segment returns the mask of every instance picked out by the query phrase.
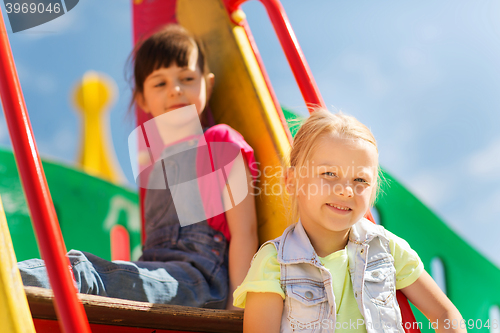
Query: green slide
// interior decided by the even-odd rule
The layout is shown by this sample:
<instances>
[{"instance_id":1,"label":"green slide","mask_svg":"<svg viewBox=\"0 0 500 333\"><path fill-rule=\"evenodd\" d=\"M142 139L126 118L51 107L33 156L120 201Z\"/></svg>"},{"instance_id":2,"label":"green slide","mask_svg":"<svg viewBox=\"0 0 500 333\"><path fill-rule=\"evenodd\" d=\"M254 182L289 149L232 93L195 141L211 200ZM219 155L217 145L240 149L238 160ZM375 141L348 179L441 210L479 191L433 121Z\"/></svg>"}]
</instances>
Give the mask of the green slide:
<instances>
[{"instance_id":1,"label":"green slide","mask_svg":"<svg viewBox=\"0 0 500 333\"><path fill-rule=\"evenodd\" d=\"M67 249L74 249L90 252L106 259L111 260L110 237L110 232L113 226L117 224L122 225L128 230L130 239L131 259L138 259L141 253L141 226L137 193L76 170L70 167L55 163L43 161L43 166ZM31 258L40 258L32 226L28 208L24 197L13 153L7 150L0 150L0 193L5 210L17 260L20 261Z\"/></svg>"}]
</instances>

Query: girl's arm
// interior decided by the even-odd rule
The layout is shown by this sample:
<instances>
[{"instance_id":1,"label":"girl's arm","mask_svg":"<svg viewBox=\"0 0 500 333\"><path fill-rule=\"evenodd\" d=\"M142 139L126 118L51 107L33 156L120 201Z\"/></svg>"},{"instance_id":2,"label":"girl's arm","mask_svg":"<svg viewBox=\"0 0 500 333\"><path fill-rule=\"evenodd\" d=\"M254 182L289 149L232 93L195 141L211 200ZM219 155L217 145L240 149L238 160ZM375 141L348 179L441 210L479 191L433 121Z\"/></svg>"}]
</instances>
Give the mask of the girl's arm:
<instances>
[{"instance_id":1,"label":"girl's arm","mask_svg":"<svg viewBox=\"0 0 500 333\"><path fill-rule=\"evenodd\" d=\"M258 248L257 219L255 205L255 197L251 183L253 179L245 162L245 170L239 170L237 165L233 166L228 179L246 174L248 190L248 194L243 201L225 213L231 236L231 240L229 246L229 294L226 309L231 310L242 310L233 306L233 292L243 281L250 266L251 261ZM230 198L224 198L224 203L230 203Z\"/></svg>"},{"instance_id":2,"label":"girl's arm","mask_svg":"<svg viewBox=\"0 0 500 333\"><path fill-rule=\"evenodd\" d=\"M401 290L410 301L433 323L437 323L435 331L439 333L442 332L459 332L463 333L467 332L465 324L461 324L463 319L461 315L455 306L441 290L429 274L425 271L423 271L419 278L411 285L402 289Z\"/></svg>"},{"instance_id":3,"label":"girl's arm","mask_svg":"<svg viewBox=\"0 0 500 333\"><path fill-rule=\"evenodd\" d=\"M258 293L248 292L246 298L246 302L244 315L243 332L246 333L276 333L280 332L281 319L283 308L283 300L281 296L275 293Z\"/></svg>"}]
</instances>

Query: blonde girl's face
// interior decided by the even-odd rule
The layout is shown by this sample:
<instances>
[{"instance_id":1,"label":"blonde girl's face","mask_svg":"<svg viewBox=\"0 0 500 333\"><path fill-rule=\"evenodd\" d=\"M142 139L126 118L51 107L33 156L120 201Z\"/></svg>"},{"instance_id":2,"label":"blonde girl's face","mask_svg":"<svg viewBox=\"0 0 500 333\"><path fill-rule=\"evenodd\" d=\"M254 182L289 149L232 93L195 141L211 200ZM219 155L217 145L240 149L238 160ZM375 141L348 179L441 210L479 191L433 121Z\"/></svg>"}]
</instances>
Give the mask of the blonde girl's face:
<instances>
[{"instance_id":1,"label":"blonde girl's face","mask_svg":"<svg viewBox=\"0 0 500 333\"><path fill-rule=\"evenodd\" d=\"M198 53L196 49L192 50L187 67L179 67L174 63L167 68L163 67L152 72L144 81L144 88L143 94L139 94L137 98L138 105L146 112L155 117L182 107L195 104L199 116L203 111L207 102L207 84L211 87L213 80L213 74L209 74L206 79L201 71L197 63Z\"/></svg>"},{"instance_id":2,"label":"blonde girl's face","mask_svg":"<svg viewBox=\"0 0 500 333\"><path fill-rule=\"evenodd\" d=\"M318 144L310 157L302 168L293 170L293 190L297 198L300 220L307 232L323 236L332 233L345 233L370 209L370 200L375 187L377 178L378 156L376 149L373 145L363 140L355 140L342 138L331 134L321 137Z\"/></svg>"}]
</instances>

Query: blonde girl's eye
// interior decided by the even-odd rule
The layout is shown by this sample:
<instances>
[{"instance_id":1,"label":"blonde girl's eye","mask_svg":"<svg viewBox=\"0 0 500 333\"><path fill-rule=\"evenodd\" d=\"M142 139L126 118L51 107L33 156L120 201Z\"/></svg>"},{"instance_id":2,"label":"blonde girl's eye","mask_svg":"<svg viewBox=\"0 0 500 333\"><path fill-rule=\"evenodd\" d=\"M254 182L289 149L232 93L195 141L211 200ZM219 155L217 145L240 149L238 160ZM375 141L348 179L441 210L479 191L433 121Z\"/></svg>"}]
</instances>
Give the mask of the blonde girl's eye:
<instances>
[{"instance_id":1,"label":"blonde girl's eye","mask_svg":"<svg viewBox=\"0 0 500 333\"><path fill-rule=\"evenodd\" d=\"M370 183L369 183L365 180L362 178L356 178L355 181L361 183L368 185L370 185Z\"/></svg>"},{"instance_id":2,"label":"blonde girl's eye","mask_svg":"<svg viewBox=\"0 0 500 333\"><path fill-rule=\"evenodd\" d=\"M321 175L324 175L330 177L334 177L337 175L333 172L332 172L329 171L325 172Z\"/></svg>"}]
</instances>

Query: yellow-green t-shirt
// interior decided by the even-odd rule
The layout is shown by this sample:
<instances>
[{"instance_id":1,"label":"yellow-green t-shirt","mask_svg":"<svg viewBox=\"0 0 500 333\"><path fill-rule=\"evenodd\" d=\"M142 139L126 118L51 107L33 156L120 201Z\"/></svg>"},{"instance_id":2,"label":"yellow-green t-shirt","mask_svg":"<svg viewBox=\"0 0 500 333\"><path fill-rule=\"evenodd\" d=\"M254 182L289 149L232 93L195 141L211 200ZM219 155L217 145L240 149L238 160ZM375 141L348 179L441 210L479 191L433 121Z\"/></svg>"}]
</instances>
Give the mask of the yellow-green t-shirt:
<instances>
[{"instance_id":1,"label":"yellow-green t-shirt","mask_svg":"<svg viewBox=\"0 0 500 333\"><path fill-rule=\"evenodd\" d=\"M365 326L352 326L348 323L355 323L359 319L363 319L355 299L348 264L347 248L345 248L320 259L321 263L332 273L332 283L337 313L336 326L340 332L366 332ZM285 295L280 285L280 265L277 260L277 252L274 244L267 244L255 255L250 268L244 281L234 292L234 306L244 308L247 292L264 292L277 293L285 300ZM394 264L396 271L396 289L403 289L416 281L424 269L423 264L417 254L406 241L386 230L388 236L391 253L394 258Z\"/></svg>"}]
</instances>

